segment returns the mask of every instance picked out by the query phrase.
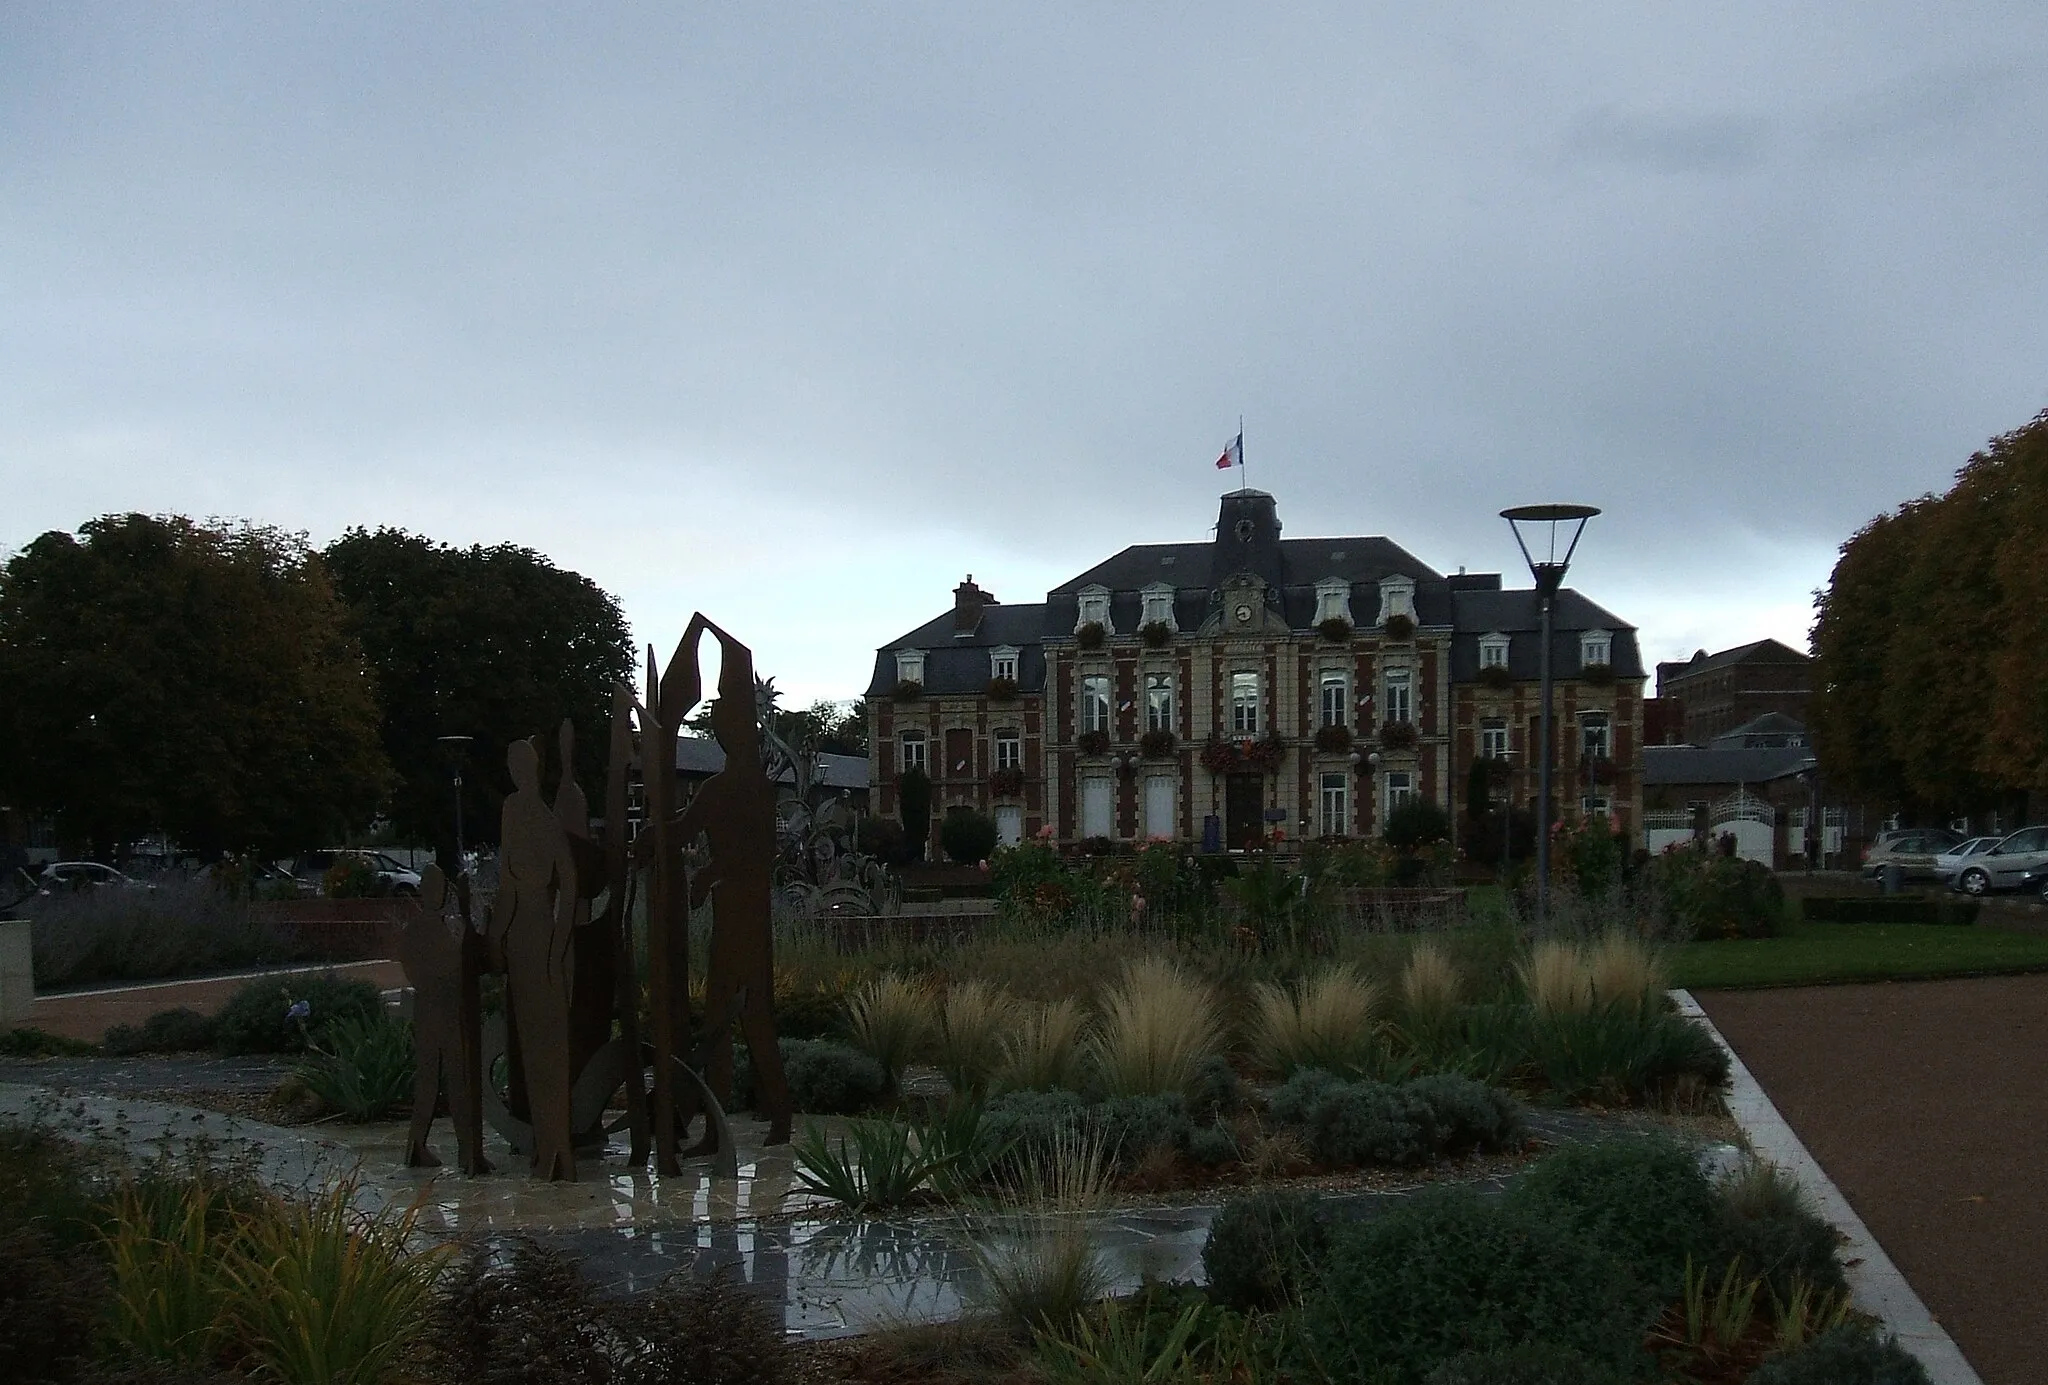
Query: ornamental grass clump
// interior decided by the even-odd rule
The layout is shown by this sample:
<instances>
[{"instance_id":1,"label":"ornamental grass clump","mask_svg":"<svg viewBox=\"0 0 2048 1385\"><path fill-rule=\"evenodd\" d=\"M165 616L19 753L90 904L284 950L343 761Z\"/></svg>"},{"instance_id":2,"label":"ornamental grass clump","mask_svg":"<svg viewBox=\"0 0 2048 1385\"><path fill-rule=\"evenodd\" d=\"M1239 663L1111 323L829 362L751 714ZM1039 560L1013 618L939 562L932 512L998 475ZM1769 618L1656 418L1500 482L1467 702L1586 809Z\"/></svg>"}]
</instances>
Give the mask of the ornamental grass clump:
<instances>
[{"instance_id":1,"label":"ornamental grass clump","mask_svg":"<svg viewBox=\"0 0 2048 1385\"><path fill-rule=\"evenodd\" d=\"M931 1031L934 1018L931 995L915 981L896 973L885 973L862 986L848 1000L848 1033L854 1045L881 1065L889 1089L893 1091L904 1068L920 1050Z\"/></svg>"},{"instance_id":2,"label":"ornamental grass clump","mask_svg":"<svg viewBox=\"0 0 2048 1385\"><path fill-rule=\"evenodd\" d=\"M375 1121L412 1096L415 1062L412 1026L380 1012L370 1016L346 1016L327 1025L293 1073L305 1088L350 1123Z\"/></svg>"},{"instance_id":3,"label":"ornamental grass clump","mask_svg":"<svg viewBox=\"0 0 2048 1385\"><path fill-rule=\"evenodd\" d=\"M1658 960L1640 939L1617 930L1609 930L1585 957L1587 977L1593 1001L1603 1005L1644 1006L1653 1003L1667 989L1667 980Z\"/></svg>"},{"instance_id":4,"label":"ornamental grass clump","mask_svg":"<svg viewBox=\"0 0 2048 1385\"><path fill-rule=\"evenodd\" d=\"M1262 982L1253 991L1249 1042L1252 1053L1264 1067L1284 1077L1302 1068L1320 1068L1337 1073L1352 1073L1373 1067L1371 1059L1378 1045L1375 1020L1380 988L1350 968L1338 965L1311 976L1292 989Z\"/></svg>"},{"instance_id":5,"label":"ornamental grass clump","mask_svg":"<svg viewBox=\"0 0 2048 1385\"><path fill-rule=\"evenodd\" d=\"M1101 1026L1090 1047L1097 1082L1107 1095L1191 1094L1206 1060L1222 1049L1224 1028L1219 1000L1211 987L1169 958L1149 957L1129 963L1122 978L1103 999Z\"/></svg>"},{"instance_id":6,"label":"ornamental grass clump","mask_svg":"<svg viewBox=\"0 0 2048 1385\"><path fill-rule=\"evenodd\" d=\"M1017 1028L1020 1008L1010 996L986 980L972 979L949 986L939 1000L936 1043L938 1066L955 1093L963 1095L985 1092L1004 1060L1004 1038Z\"/></svg>"},{"instance_id":7,"label":"ornamental grass clump","mask_svg":"<svg viewBox=\"0 0 2048 1385\"><path fill-rule=\"evenodd\" d=\"M1527 999L1533 1011L1540 1017L1580 1014L1590 1010L1593 1000L1591 977L1583 950L1575 943L1553 939L1537 943L1530 955L1517 969Z\"/></svg>"},{"instance_id":8,"label":"ornamental grass clump","mask_svg":"<svg viewBox=\"0 0 2048 1385\"><path fill-rule=\"evenodd\" d=\"M1075 1129L1061 1134L1042 1158L1014 1164L997 1200L1002 1225L969 1241L989 1304L1010 1324L1030 1332L1066 1332L1084 1311L1107 1296L1111 1281L1098 1261L1088 1215L1107 1205L1113 1169L1100 1141Z\"/></svg>"},{"instance_id":9,"label":"ornamental grass clump","mask_svg":"<svg viewBox=\"0 0 2048 1385\"><path fill-rule=\"evenodd\" d=\"M1076 1086L1087 1022L1079 1003L1069 998L1022 1006L1011 1028L999 1036L1000 1054L995 1074L995 1084L999 1089L1045 1091Z\"/></svg>"}]
</instances>

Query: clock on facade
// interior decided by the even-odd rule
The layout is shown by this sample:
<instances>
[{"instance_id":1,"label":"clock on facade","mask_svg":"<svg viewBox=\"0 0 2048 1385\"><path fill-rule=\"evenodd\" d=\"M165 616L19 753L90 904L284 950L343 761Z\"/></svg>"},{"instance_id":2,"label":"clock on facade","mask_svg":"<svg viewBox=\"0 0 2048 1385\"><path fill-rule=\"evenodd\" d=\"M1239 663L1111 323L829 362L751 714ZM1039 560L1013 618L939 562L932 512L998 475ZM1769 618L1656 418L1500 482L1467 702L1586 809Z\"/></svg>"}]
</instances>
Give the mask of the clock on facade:
<instances>
[{"instance_id":1,"label":"clock on facade","mask_svg":"<svg viewBox=\"0 0 2048 1385\"><path fill-rule=\"evenodd\" d=\"M1248 623L1252 617L1252 607L1247 604L1239 604L1235 609L1235 619L1240 623Z\"/></svg>"}]
</instances>

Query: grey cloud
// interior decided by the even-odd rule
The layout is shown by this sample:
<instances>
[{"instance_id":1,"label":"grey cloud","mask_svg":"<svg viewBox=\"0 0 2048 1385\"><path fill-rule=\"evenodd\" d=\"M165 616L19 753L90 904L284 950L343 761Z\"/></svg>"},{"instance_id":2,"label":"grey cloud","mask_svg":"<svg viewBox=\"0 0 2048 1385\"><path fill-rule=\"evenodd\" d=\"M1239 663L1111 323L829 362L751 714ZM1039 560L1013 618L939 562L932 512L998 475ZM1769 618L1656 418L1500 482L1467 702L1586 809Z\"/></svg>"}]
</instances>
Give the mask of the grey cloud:
<instances>
[{"instance_id":1,"label":"grey cloud","mask_svg":"<svg viewBox=\"0 0 2048 1385\"><path fill-rule=\"evenodd\" d=\"M1637 167L1665 174L1730 174L1745 171L1764 161L1769 149L1770 122L1758 116L1733 114L1686 115L1620 111L1604 108L1585 112L1574 119L1563 140L1563 160L1568 164L1603 164Z\"/></svg>"}]
</instances>

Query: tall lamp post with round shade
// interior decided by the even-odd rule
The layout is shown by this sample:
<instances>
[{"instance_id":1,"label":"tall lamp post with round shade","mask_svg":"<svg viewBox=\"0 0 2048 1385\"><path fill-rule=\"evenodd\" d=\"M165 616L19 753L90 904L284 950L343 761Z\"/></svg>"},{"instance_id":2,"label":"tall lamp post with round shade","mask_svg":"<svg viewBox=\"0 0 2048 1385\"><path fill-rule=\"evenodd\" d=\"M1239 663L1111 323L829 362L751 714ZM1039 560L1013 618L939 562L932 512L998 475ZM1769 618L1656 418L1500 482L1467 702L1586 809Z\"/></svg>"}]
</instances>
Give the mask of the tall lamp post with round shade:
<instances>
[{"instance_id":1,"label":"tall lamp post with round shade","mask_svg":"<svg viewBox=\"0 0 2048 1385\"><path fill-rule=\"evenodd\" d=\"M455 809L455 844L454 863L458 877L466 876L467 868L464 840L464 828L462 794L462 765L464 756L473 738L466 735L444 735L436 738L446 754L451 767Z\"/></svg>"},{"instance_id":2,"label":"tall lamp post with round shade","mask_svg":"<svg viewBox=\"0 0 2048 1385\"><path fill-rule=\"evenodd\" d=\"M1552 728L1553 687L1551 646L1554 604L1586 521L1602 512L1596 507L1568 504L1545 504L1513 507L1500 512L1509 523L1530 570L1540 602L1540 706L1539 801L1536 837L1537 919L1540 924L1547 918L1549 880L1553 761Z\"/></svg>"}]
</instances>

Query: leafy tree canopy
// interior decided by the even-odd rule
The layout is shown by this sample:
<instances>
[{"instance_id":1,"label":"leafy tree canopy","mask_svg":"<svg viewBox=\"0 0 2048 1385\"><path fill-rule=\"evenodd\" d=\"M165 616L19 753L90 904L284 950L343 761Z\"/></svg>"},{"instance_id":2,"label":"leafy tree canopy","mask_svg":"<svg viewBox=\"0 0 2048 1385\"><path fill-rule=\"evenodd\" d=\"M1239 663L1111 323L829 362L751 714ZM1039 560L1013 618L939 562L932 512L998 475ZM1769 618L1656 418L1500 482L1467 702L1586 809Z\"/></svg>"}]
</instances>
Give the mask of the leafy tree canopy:
<instances>
[{"instance_id":1,"label":"leafy tree canopy","mask_svg":"<svg viewBox=\"0 0 2048 1385\"><path fill-rule=\"evenodd\" d=\"M438 738L465 735L473 738L460 756L464 782L464 831L469 843L496 842L499 803L510 788L504 753L512 740L538 735L552 756L555 730L565 716L576 726L578 778L593 803L601 803L613 687L630 679L635 665L630 631L616 601L585 576L558 568L540 553L512 545L453 547L395 529L354 529L329 545L322 555L377 676L383 708L380 737L398 779L387 810L400 834L443 843L453 839L452 753Z\"/></svg>"},{"instance_id":2,"label":"leafy tree canopy","mask_svg":"<svg viewBox=\"0 0 2048 1385\"><path fill-rule=\"evenodd\" d=\"M187 518L128 514L99 517L72 534L53 531L35 539L0 574L0 787L21 809L54 817L63 840L111 858L136 839L156 831L203 855L250 847L274 854L324 843L371 817L390 772L378 741L374 682L319 560L299 536L248 524L199 524Z\"/></svg>"}]
</instances>

